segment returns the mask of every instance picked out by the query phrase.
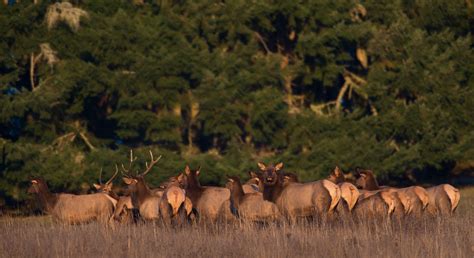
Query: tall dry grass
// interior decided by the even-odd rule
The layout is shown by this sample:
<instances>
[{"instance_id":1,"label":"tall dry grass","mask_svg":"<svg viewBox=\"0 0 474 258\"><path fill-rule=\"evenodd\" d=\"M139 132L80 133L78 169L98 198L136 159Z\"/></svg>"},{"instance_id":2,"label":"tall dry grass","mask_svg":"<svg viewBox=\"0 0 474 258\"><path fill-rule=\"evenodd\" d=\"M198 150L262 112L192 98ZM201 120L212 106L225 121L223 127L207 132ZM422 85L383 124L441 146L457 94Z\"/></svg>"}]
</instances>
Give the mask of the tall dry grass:
<instances>
[{"instance_id":1,"label":"tall dry grass","mask_svg":"<svg viewBox=\"0 0 474 258\"><path fill-rule=\"evenodd\" d=\"M474 228L473 223L474 201L474 188L463 190L461 202L456 215L452 218L411 220L402 223L365 221L360 223L346 222L337 222L321 225L310 223L303 223L295 225L250 225L246 224L230 225L221 224L211 225L196 225L175 229L146 224L132 225L123 225L111 228L92 223L87 225L71 226L55 224L48 217L6 218L0 219L0 256L5 257L185 257L193 256L232 257L300 257L304 256L339 257L474 257Z\"/></svg>"}]
</instances>

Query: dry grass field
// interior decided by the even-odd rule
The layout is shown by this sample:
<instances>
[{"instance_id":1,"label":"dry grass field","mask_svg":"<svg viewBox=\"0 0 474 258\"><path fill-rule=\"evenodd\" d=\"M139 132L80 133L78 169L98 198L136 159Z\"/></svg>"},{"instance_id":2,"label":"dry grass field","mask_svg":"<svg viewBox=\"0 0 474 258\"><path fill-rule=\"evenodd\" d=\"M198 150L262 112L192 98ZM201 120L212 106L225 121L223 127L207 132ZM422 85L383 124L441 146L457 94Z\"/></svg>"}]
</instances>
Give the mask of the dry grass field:
<instances>
[{"instance_id":1,"label":"dry grass field","mask_svg":"<svg viewBox=\"0 0 474 258\"><path fill-rule=\"evenodd\" d=\"M348 222L344 223L338 222L322 225L303 223L296 225L249 225L245 224L235 225L195 225L177 229L159 227L149 224L123 225L112 228L105 227L95 223L76 226L65 226L52 223L50 217L34 217L20 218L4 217L0 219L0 257L7 257L198 257L301 257L305 256L318 257L474 257L474 188L462 189L462 198L455 217L440 219L426 219L406 221L402 223L368 221L361 223Z\"/></svg>"}]
</instances>

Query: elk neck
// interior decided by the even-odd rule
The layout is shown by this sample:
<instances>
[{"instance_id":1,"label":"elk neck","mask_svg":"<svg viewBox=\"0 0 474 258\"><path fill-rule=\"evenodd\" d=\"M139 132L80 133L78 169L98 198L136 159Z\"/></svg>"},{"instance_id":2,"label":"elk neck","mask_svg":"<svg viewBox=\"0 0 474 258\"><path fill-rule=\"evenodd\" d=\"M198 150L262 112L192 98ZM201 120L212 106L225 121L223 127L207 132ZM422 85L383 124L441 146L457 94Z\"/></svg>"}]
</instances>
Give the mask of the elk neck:
<instances>
[{"instance_id":1,"label":"elk neck","mask_svg":"<svg viewBox=\"0 0 474 258\"><path fill-rule=\"evenodd\" d=\"M283 183L281 182L280 178L276 179L278 180L275 185L268 185L264 184L263 195L264 200L268 201L273 202L275 203L276 201L280 196L284 189Z\"/></svg>"},{"instance_id":2,"label":"elk neck","mask_svg":"<svg viewBox=\"0 0 474 258\"><path fill-rule=\"evenodd\" d=\"M44 183L39 186L39 192L37 193L37 197L38 197L40 202L44 208L46 212L51 212L54 208L58 200L59 196L59 194L51 193L45 183Z\"/></svg>"},{"instance_id":3,"label":"elk neck","mask_svg":"<svg viewBox=\"0 0 474 258\"><path fill-rule=\"evenodd\" d=\"M114 199L118 201L120 198L114 191L109 191L111 192L105 193L107 194Z\"/></svg>"},{"instance_id":4,"label":"elk neck","mask_svg":"<svg viewBox=\"0 0 474 258\"><path fill-rule=\"evenodd\" d=\"M380 188L376 179L374 175L368 174L366 178L366 186L364 190L368 190L372 191L375 190L379 190Z\"/></svg>"},{"instance_id":5,"label":"elk neck","mask_svg":"<svg viewBox=\"0 0 474 258\"><path fill-rule=\"evenodd\" d=\"M137 188L136 192L136 196L138 200L139 203L143 203L147 198L153 195L151 191L145 182L143 178L138 178L138 181L136 186Z\"/></svg>"},{"instance_id":6,"label":"elk neck","mask_svg":"<svg viewBox=\"0 0 474 258\"><path fill-rule=\"evenodd\" d=\"M192 203L197 203L205 189L201 186L198 179L196 175L188 175L187 178L186 192L186 196L190 198Z\"/></svg>"},{"instance_id":7,"label":"elk neck","mask_svg":"<svg viewBox=\"0 0 474 258\"><path fill-rule=\"evenodd\" d=\"M233 184L230 190L231 194L230 197L231 205L236 209L238 209L242 200L243 200L245 194L244 193L241 183L237 181L235 181L231 184Z\"/></svg>"}]
</instances>

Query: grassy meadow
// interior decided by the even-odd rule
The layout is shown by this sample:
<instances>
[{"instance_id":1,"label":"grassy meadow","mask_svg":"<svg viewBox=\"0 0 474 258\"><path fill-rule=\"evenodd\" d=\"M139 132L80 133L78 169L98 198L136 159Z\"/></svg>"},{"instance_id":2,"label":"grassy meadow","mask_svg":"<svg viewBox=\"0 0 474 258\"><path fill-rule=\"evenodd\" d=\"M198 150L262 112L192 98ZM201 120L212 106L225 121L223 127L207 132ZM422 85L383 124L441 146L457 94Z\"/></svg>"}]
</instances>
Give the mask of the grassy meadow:
<instances>
[{"instance_id":1,"label":"grassy meadow","mask_svg":"<svg viewBox=\"0 0 474 258\"><path fill-rule=\"evenodd\" d=\"M107 227L94 223L76 226L53 224L49 216L35 217L4 217L0 219L0 257L7 257L193 257L300 257L304 256L317 257L468 257L474 257L474 226L472 222L474 211L474 188L466 188L462 190L461 201L455 216L450 218L434 219L409 220L402 223L365 221L361 223L345 222L337 222L321 225L306 223L294 225L250 225L246 224L230 225L219 224L213 225L196 225L175 229L146 224L130 225L119 225L113 228Z\"/></svg>"}]
</instances>

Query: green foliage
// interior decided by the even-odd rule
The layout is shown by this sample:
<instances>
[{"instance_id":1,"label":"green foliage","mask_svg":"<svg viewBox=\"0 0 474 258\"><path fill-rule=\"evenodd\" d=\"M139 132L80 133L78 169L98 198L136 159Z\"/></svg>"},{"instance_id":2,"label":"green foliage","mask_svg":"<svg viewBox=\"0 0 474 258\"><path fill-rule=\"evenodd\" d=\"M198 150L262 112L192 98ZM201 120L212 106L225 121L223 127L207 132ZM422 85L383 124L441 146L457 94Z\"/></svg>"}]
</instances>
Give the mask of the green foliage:
<instances>
[{"instance_id":1,"label":"green foliage","mask_svg":"<svg viewBox=\"0 0 474 258\"><path fill-rule=\"evenodd\" d=\"M202 166L202 184L223 184L226 174L246 176L247 171L255 170L257 161L272 162L283 161L287 170L297 172L303 180L323 179L336 164L348 171L358 167L372 168L382 179L405 179L408 172L447 175L458 164L473 162L474 149L474 58L472 37L473 9L469 1L363 1L359 4L349 0L267 1L203 1L148 1L143 5L135 5L128 1L71 1L73 5L87 12L88 18L81 18L79 30L73 30L63 23L49 30L45 21L46 10L54 1L41 1L37 6L27 1L0 9L0 197L11 205L26 198L25 190L30 176L43 176L55 191L87 192L103 167L105 177L112 175L115 164L126 163L129 149L134 148L139 159L134 170L142 169L150 149L164 157L146 178L152 186L182 171L185 165ZM39 46L47 42L59 61L49 64ZM37 57L32 68L31 56Z\"/></svg>"}]
</instances>

